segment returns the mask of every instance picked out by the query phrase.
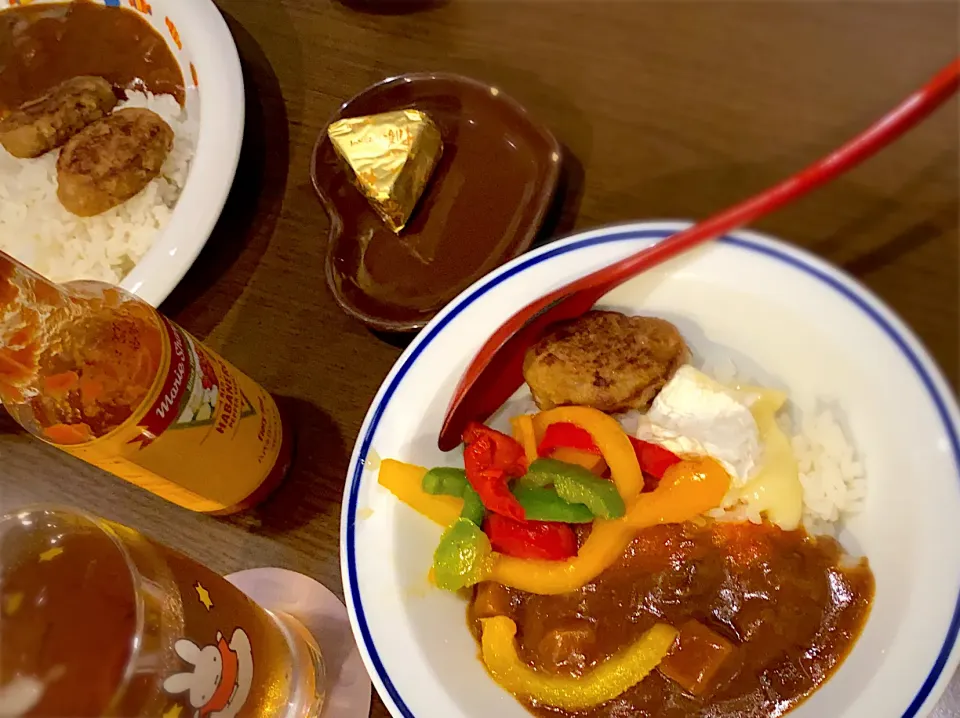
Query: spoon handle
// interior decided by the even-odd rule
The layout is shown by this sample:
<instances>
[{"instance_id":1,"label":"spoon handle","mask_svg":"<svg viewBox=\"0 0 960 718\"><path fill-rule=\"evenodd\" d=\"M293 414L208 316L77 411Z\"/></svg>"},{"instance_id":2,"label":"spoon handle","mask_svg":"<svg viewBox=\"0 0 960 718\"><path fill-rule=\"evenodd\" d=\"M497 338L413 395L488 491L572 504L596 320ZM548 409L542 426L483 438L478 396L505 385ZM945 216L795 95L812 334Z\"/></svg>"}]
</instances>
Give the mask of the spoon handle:
<instances>
[{"instance_id":1,"label":"spoon handle","mask_svg":"<svg viewBox=\"0 0 960 718\"><path fill-rule=\"evenodd\" d=\"M599 291L597 299L611 289L639 273L668 260L701 243L746 225L832 180L894 141L930 114L960 87L960 57L939 72L923 87L908 97L899 105L860 134L836 150L783 181L764 191L621 261L578 280L565 288L565 293L595 289Z\"/></svg>"},{"instance_id":2,"label":"spoon handle","mask_svg":"<svg viewBox=\"0 0 960 718\"><path fill-rule=\"evenodd\" d=\"M483 345L460 379L442 425L438 443L442 450L449 450L459 443L462 430L470 419L485 420L523 383L522 366L524 354L550 324L579 316L592 307L606 293L623 282L700 244L752 222L830 181L895 140L931 113L960 87L960 58L956 58L933 77L927 84L866 130L835 151L773 187L612 265L592 273L550 292L522 308L502 324Z\"/></svg>"}]
</instances>

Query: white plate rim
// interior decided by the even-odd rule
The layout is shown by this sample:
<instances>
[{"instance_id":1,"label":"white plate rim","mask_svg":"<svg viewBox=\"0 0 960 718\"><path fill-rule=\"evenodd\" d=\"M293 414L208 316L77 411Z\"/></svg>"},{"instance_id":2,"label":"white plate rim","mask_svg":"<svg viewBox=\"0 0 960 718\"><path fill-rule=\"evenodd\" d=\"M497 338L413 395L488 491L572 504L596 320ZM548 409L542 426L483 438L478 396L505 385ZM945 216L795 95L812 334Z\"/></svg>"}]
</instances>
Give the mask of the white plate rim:
<instances>
[{"instance_id":1,"label":"white plate rim","mask_svg":"<svg viewBox=\"0 0 960 718\"><path fill-rule=\"evenodd\" d=\"M155 307L162 303L185 276L206 244L219 218L233 184L239 162L245 123L245 91L239 54L225 20L212 0L164 0L155 8L175 20L184 46L189 52L198 75L199 129L196 149L184 187L167 224L160 232L145 255L119 285Z\"/></svg>"},{"instance_id":2,"label":"white plate rim","mask_svg":"<svg viewBox=\"0 0 960 718\"><path fill-rule=\"evenodd\" d=\"M650 221L612 225L574 234L521 256L483 277L447 305L420 333L399 358L382 384L369 408L357 438L348 469L341 519L341 564L345 600L353 630L365 664L376 688L391 714L399 718L418 718L407 706L383 666L365 617L359 589L356 558L356 529L359 492L367 458L380 420L395 390L427 345L464 309L506 279L554 256L597 244L640 239L659 241L688 226L690 222ZM941 371L917 337L893 311L872 292L849 274L808 252L768 235L744 230L719 237L716 241L778 260L821 281L857 307L889 337L908 361L923 384L948 436L955 472L960 483L960 410ZM925 715L934 706L960 663L960 598L958 594L945 639L931 669L903 714L903 718Z\"/></svg>"}]
</instances>

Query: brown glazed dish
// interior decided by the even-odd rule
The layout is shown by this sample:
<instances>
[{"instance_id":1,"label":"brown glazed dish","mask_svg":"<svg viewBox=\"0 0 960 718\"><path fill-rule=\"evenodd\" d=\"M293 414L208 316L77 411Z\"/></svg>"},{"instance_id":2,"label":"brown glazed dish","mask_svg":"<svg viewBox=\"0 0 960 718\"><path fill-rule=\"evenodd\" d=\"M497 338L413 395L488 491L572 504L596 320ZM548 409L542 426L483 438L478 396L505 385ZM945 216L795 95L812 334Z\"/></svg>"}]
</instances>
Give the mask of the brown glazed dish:
<instances>
[{"instance_id":1,"label":"brown glazed dish","mask_svg":"<svg viewBox=\"0 0 960 718\"><path fill-rule=\"evenodd\" d=\"M379 82L342 105L329 122L345 118L413 107L427 113L438 124L444 145L442 157L406 228L398 235L390 231L352 182L350 171L337 156L324 128L315 147L311 171L313 185L332 223L326 262L326 281L342 309L374 329L395 332L414 331L423 327L443 306L474 281L506 261L527 250L541 224L557 184L561 151L550 131L532 121L524 108L494 87L456 75L431 73L404 75Z\"/></svg>"}]
</instances>

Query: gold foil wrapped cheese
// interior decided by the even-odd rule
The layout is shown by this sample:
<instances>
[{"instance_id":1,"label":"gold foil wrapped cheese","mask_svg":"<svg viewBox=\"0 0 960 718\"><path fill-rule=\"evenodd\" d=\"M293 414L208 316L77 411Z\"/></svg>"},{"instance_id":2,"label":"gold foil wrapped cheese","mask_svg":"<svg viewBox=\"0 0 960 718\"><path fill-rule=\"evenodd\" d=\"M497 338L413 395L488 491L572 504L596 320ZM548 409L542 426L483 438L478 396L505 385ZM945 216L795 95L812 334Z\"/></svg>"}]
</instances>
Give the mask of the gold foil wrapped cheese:
<instances>
[{"instance_id":1,"label":"gold foil wrapped cheese","mask_svg":"<svg viewBox=\"0 0 960 718\"><path fill-rule=\"evenodd\" d=\"M327 133L337 152L353 170L358 187L385 222L395 233L399 233L408 222L442 153L442 141L438 128L428 115L418 110L408 109L367 116L342 119L331 124Z\"/></svg>"}]
</instances>

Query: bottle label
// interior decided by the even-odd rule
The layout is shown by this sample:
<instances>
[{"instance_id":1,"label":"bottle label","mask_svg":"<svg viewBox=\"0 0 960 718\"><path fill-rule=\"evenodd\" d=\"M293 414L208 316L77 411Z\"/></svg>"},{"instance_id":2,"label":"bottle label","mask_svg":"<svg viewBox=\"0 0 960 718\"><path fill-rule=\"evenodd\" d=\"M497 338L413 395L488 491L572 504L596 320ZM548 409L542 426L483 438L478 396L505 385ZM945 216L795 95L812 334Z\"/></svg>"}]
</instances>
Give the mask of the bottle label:
<instances>
[{"instance_id":1,"label":"bottle label","mask_svg":"<svg viewBox=\"0 0 960 718\"><path fill-rule=\"evenodd\" d=\"M157 315L164 332L164 359L159 377L143 404L125 424L101 439L77 446L59 446L62 450L187 508L204 512L229 512L245 506L278 481L286 467L278 465L284 438L282 419L271 395L170 321Z\"/></svg>"}]
</instances>

